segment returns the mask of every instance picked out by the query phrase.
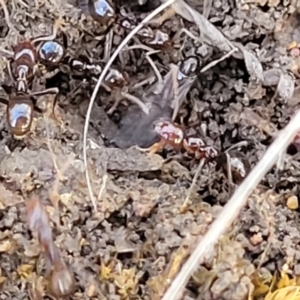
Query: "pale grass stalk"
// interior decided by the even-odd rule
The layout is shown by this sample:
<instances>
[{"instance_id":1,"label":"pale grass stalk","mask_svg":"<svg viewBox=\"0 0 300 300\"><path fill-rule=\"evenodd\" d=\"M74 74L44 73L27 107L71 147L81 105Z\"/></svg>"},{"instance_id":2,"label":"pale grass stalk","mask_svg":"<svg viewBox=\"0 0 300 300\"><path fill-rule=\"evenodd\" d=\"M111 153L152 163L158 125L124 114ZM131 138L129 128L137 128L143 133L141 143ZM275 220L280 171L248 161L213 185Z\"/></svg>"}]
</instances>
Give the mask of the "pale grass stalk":
<instances>
[{"instance_id":1,"label":"pale grass stalk","mask_svg":"<svg viewBox=\"0 0 300 300\"><path fill-rule=\"evenodd\" d=\"M214 61L213 61L204 67L202 68L200 72L203 73L207 71L209 69L213 67L219 63L220 62L226 59L232 55L233 53L239 51L237 50L239 49L235 48L233 49L226 54L221 57L221 58Z\"/></svg>"},{"instance_id":2,"label":"pale grass stalk","mask_svg":"<svg viewBox=\"0 0 300 300\"><path fill-rule=\"evenodd\" d=\"M197 168L196 172L193 178L192 183L189 189L186 197L182 205L183 210L185 208L186 208L190 200L190 197L196 184L200 173L205 163L205 159L201 159L198 167Z\"/></svg>"},{"instance_id":3,"label":"pale grass stalk","mask_svg":"<svg viewBox=\"0 0 300 300\"><path fill-rule=\"evenodd\" d=\"M102 82L106 75L113 62L118 55L125 46L140 29L157 15L165 9L174 3L177 0L169 0L162 4L158 7L150 14L139 24L132 30L122 42L117 49L113 54L105 66L101 74L100 75L91 97L88 108L85 121L83 139L83 156L85 168L86 178L88 188L91 200L95 211L97 211L97 207L95 198L93 192L89 175L88 171L87 160L87 135L89 122L93 104L95 100L100 87Z\"/></svg>"},{"instance_id":4,"label":"pale grass stalk","mask_svg":"<svg viewBox=\"0 0 300 300\"><path fill-rule=\"evenodd\" d=\"M0 7L1 5L4 13L5 20L9 29L15 32L17 36L20 36L19 32L16 29L13 25L10 20L10 17L8 9L4 0L0 0Z\"/></svg>"},{"instance_id":5,"label":"pale grass stalk","mask_svg":"<svg viewBox=\"0 0 300 300\"><path fill-rule=\"evenodd\" d=\"M173 281L162 299L163 300L177 300L181 299L182 292L190 277L199 265L207 252L211 250L220 237L235 220L238 216L240 211L246 203L249 196L270 169L276 162L279 156L283 154L295 135L300 129L300 111L298 111L292 118L288 125L282 130L274 141L269 147L262 158L237 189L222 211L203 238L199 242L195 249L190 256L175 279Z\"/></svg>"}]
</instances>

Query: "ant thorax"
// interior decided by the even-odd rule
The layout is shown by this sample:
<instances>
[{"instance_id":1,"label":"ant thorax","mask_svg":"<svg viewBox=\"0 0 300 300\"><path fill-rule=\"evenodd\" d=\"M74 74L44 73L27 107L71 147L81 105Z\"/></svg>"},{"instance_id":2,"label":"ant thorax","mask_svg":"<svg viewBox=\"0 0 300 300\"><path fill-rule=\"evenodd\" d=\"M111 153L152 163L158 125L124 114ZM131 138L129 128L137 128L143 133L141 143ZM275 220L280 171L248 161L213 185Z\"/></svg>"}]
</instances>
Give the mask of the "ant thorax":
<instances>
[{"instance_id":1,"label":"ant thorax","mask_svg":"<svg viewBox=\"0 0 300 300\"><path fill-rule=\"evenodd\" d=\"M21 50L15 52L14 59L16 62L17 63L21 63L21 61L26 60L24 61L29 61L34 64L36 60L36 52L34 48L29 44L28 45L24 45L24 47L20 49ZM22 47L22 44L21 45Z\"/></svg>"},{"instance_id":2,"label":"ant thorax","mask_svg":"<svg viewBox=\"0 0 300 300\"><path fill-rule=\"evenodd\" d=\"M17 82L16 86L17 92L26 92L27 88L27 79L30 74L31 76L30 71L31 71L27 65L19 65L17 68L16 72L17 74L16 80Z\"/></svg>"}]
</instances>

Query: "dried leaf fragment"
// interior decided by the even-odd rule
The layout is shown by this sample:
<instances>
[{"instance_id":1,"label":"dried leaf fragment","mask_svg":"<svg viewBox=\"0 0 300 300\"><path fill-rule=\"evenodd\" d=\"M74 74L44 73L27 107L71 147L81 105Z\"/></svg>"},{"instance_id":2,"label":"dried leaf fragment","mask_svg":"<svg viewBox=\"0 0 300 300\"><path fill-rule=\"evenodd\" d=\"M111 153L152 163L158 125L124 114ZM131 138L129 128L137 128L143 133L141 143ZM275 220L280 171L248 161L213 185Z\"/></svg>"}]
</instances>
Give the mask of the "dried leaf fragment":
<instances>
[{"instance_id":1,"label":"dried leaf fragment","mask_svg":"<svg viewBox=\"0 0 300 300\"><path fill-rule=\"evenodd\" d=\"M3 275L2 277L2 270L0 267L0 284L4 282L6 279Z\"/></svg>"},{"instance_id":2,"label":"dried leaf fragment","mask_svg":"<svg viewBox=\"0 0 300 300\"><path fill-rule=\"evenodd\" d=\"M173 255L172 259L168 272L167 278L170 280L172 280L178 272L179 269L182 263L184 258L187 256L188 252L184 247L180 247Z\"/></svg>"},{"instance_id":3,"label":"dried leaf fragment","mask_svg":"<svg viewBox=\"0 0 300 300\"><path fill-rule=\"evenodd\" d=\"M248 72L252 80L257 81L260 83L263 83L264 81L264 74L262 66L257 57L253 54L247 50L243 47L242 50L244 57L245 64Z\"/></svg>"},{"instance_id":4,"label":"dried leaf fragment","mask_svg":"<svg viewBox=\"0 0 300 300\"><path fill-rule=\"evenodd\" d=\"M278 95L285 101L291 99L294 93L295 86L295 82L294 77L290 74L282 74L280 77L279 82L277 88Z\"/></svg>"},{"instance_id":5,"label":"dried leaf fragment","mask_svg":"<svg viewBox=\"0 0 300 300\"><path fill-rule=\"evenodd\" d=\"M106 266L102 261L100 268L100 280L109 280L112 276L112 272L114 268L114 264L115 263L111 262Z\"/></svg>"},{"instance_id":6,"label":"dried leaf fragment","mask_svg":"<svg viewBox=\"0 0 300 300\"><path fill-rule=\"evenodd\" d=\"M136 293L138 289L138 278L136 275L135 268L130 268L132 269L122 269L119 274L114 276L114 282L117 286L119 289L119 293L123 296L128 297L133 294L137 294Z\"/></svg>"},{"instance_id":7,"label":"dried leaf fragment","mask_svg":"<svg viewBox=\"0 0 300 300\"><path fill-rule=\"evenodd\" d=\"M1 241L0 244L0 253L4 253L10 251L12 248L12 244L10 240L3 240L5 241Z\"/></svg>"},{"instance_id":8,"label":"dried leaf fragment","mask_svg":"<svg viewBox=\"0 0 300 300\"><path fill-rule=\"evenodd\" d=\"M45 289L46 285L44 277L40 276L37 276L34 272L32 275L32 286L30 291L29 291L31 298L31 299L38 300L42 300L45 295Z\"/></svg>"},{"instance_id":9,"label":"dried leaf fragment","mask_svg":"<svg viewBox=\"0 0 300 300\"><path fill-rule=\"evenodd\" d=\"M177 0L172 6L175 12L185 19L190 22L194 21L194 22L198 27L201 34L207 42L213 46L218 48L221 52L229 52L232 50L232 46L226 37L211 23L202 15L197 11L188 5L185 1L181 0Z\"/></svg>"},{"instance_id":10,"label":"dried leaf fragment","mask_svg":"<svg viewBox=\"0 0 300 300\"><path fill-rule=\"evenodd\" d=\"M22 280L26 280L27 282L27 280L32 278L32 272L34 268L35 267L31 264L24 264L19 266L18 265L17 272L18 274Z\"/></svg>"}]
</instances>

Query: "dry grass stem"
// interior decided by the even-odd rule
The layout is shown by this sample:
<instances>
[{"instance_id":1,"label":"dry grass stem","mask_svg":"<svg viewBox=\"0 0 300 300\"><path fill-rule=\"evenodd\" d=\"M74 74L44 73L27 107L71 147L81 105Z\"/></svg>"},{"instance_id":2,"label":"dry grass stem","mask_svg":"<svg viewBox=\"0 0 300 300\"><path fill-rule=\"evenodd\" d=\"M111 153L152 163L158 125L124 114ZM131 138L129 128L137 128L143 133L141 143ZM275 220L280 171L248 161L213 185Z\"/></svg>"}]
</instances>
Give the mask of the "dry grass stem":
<instances>
[{"instance_id":1,"label":"dry grass stem","mask_svg":"<svg viewBox=\"0 0 300 300\"><path fill-rule=\"evenodd\" d=\"M44 36L38 37L32 40L33 45L34 44L39 42L46 41L54 40L56 37L58 33L58 31L61 27L61 26L65 24L64 20L60 18L58 19L56 19L54 23L51 35L47 36ZM39 49L39 48L40 47L36 48Z\"/></svg>"},{"instance_id":2,"label":"dry grass stem","mask_svg":"<svg viewBox=\"0 0 300 300\"><path fill-rule=\"evenodd\" d=\"M65 180L66 179L63 174L64 174L72 163L74 161L75 157L74 155L70 155L60 169L57 164L56 159L50 140L49 125L44 115L44 119L47 137L47 144L53 163L54 167L56 171L57 175L52 187L51 191L49 191L49 197L51 202L56 209L57 205L60 198L60 196L58 192L59 187L59 183Z\"/></svg>"},{"instance_id":3,"label":"dry grass stem","mask_svg":"<svg viewBox=\"0 0 300 300\"><path fill-rule=\"evenodd\" d=\"M149 110L147 106L138 98L132 95L125 92L121 92L121 96L129 100L133 103L139 106L142 111L146 114L148 115L149 114Z\"/></svg>"},{"instance_id":4,"label":"dry grass stem","mask_svg":"<svg viewBox=\"0 0 300 300\"><path fill-rule=\"evenodd\" d=\"M95 211L97 211L97 207L92 188L87 165L87 135L90 118L93 105L102 82L115 59L119 54L124 47L139 30L147 23L151 20L158 14L168 7L173 4L177 0L169 0L162 4L158 7L151 13L139 24L132 30L122 42L117 49L113 54L110 59L105 66L99 77L98 81L94 89L90 100L89 105L86 116L84 128L83 141L83 156L86 173L86 179L90 197Z\"/></svg>"},{"instance_id":5,"label":"dry grass stem","mask_svg":"<svg viewBox=\"0 0 300 300\"><path fill-rule=\"evenodd\" d=\"M10 30L14 31L17 35L17 36L21 35L19 33L12 24L10 20L10 18L8 10L5 2L3 1L5 0L0 0L0 4L2 7L4 14L5 20L7 24L7 25L10 29Z\"/></svg>"},{"instance_id":6,"label":"dry grass stem","mask_svg":"<svg viewBox=\"0 0 300 300\"><path fill-rule=\"evenodd\" d=\"M135 84L130 90L132 91L138 89L143 86L146 85L150 84L148 85L150 85L155 82L155 78L157 77L153 76L152 77L146 78L146 79Z\"/></svg>"},{"instance_id":7,"label":"dry grass stem","mask_svg":"<svg viewBox=\"0 0 300 300\"><path fill-rule=\"evenodd\" d=\"M159 83L163 82L161 81L163 80L161 75L155 64L151 58L150 59L150 55L157 53L161 52L159 51L161 50L154 50L156 51L148 52L145 54L145 57L152 68L157 78Z\"/></svg>"},{"instance_id":8,"label":"dry grass stem","mask_svg":"<svg viewBox=\"0 0 300 300\"><path fill-rule=\"evenodd\" d=\"M134 45L127 48L124 50L129 50L140 49L148 51L145 55L145 57L152 68L160 84L163 80L162 77L155 64L151 58L150 59L150 55L155 54L161 52L160 50L155 50L150 47L149 47L145 45L139 44L141 45Z\"/></svg>"},{"instance_id":9,"label":"dry grass stem","mask_svg":"<svg viewBox=\"0 0 300 300\"><path fill-rule=\"evenodd\" d=\"M207 19L209 18L210 13L212 5L212 0L204 0L203 16Z\"/></svg>"},{"instance_id":10,"label":"dry grass stem","mask_svg":"<svg viewBox=\"0 0 300 300\"><path fill-rule=\"evenodd\" d=\"M102 197L105 190L107 184L108 176L107 174L104 174L102 178L102 182L98 195L97 199L98 201L101 200Z\"/></svg>"},{"instance_id":11,"label":"dry grass stem","mask_svg":"<svg viewBox=\"0 0 300 300\"><path fill-rule=\"evenodd\" d=\"M175 120L179 111L180 105L180 100L182 100L178 97L179 93L179 88L178 77L179 69L177 65L171 64L170 67L172 74L172 81L174 94L174 98L173 102L174 104L174 108L172 118L173 122Z\"/></svg>"},{"instance_id":12,"label":"dry grass stem","mask_svg":"<svg viewBox=\"0 0 300 300\"><path fill-rule=\"evenodd\" d=\"M200 72L203 73L205 72L216 65L220 62L228 58L229 57L239 49L235 48L233 49L229 52L221 57L220 59L213 61L204 67L202 68Z\"/></svg>"},{"instance_id":13,"label":"dry grass stem","mask_svg":"<svg viewBox=\"0 0 300 300\"><path fill-rule=\"evenodd\" d=\"M0 51L11 57L13 57L14 53L11 51L4 49L0 49Z\"/></svg>"},{"instance_id":14,"label":"dry grass stem","mask_svg":"<svg viewBox=\"0 0 300 300\"><path fill-rule=\"evenodd\" d=\"M175 300L179 299L183 289L186 285L191 275L199 265L203 257L209 249L211 249L225 231L237 217L240 211L247 202L248 197L251 193L274 164L278 158L286 149L293 139L295 135L300 129L299 121L300 119L300 111L298 111L292 118L289 124L280 132L278 136L267 150L262 158L253 170L249 174L237 189L220 214L214 222L209 230L203 238L199 242L194 251L186 262L177 276L161 300Z\"/></svg>"},{"instance_id":15,"label":"dry grass stem","mask_svg":"<svg viewBox=\"0 0 300 300\"><path fill-rule=\"evenodd\" d=\"M57 173L59 180L62 181L64 180L64 178L58 167L55 157L55 156L51 143L50 139L49 126L48 122L44 115L45 129L46 127L47 141L47 145L52 158L53 164Z\"/></svg>"},{"instance_id":16,"label":"dry grass stem","mask_svg":"<svg viewBox=\"0 0 300 300\"><path fill-rule=\"evenodd\" d=\"M192 183L189 189L186 197L183 203L182 208L182 209L186 209L184 208L187 207L187 206L189 202L191 194L197 182L197 180L202 169L205 163L205 160L203 159L201 159L199 165L193 178Z\"/></svg>"}]
</instances>

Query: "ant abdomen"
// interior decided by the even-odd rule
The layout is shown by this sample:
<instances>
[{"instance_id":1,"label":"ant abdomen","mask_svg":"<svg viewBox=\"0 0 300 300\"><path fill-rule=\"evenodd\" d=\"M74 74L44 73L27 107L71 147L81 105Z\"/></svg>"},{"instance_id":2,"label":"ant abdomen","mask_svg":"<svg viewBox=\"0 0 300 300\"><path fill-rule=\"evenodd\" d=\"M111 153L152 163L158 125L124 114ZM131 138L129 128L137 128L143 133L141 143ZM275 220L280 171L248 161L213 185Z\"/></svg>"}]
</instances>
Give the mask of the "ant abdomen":
<instances>
[{"instance_id":1,"label":"ant abdomen","mask_svg":"<svg viewBox=\"0 0 300 300\"><path fill-rule=\"evenodd\" d=\"M7 108L7 122L10 129L13 135L17 137L21 137L30 131L33 115L33 104L29 96L25 95L17 95L11 99Z\"/></svg>"}]
</instances>

